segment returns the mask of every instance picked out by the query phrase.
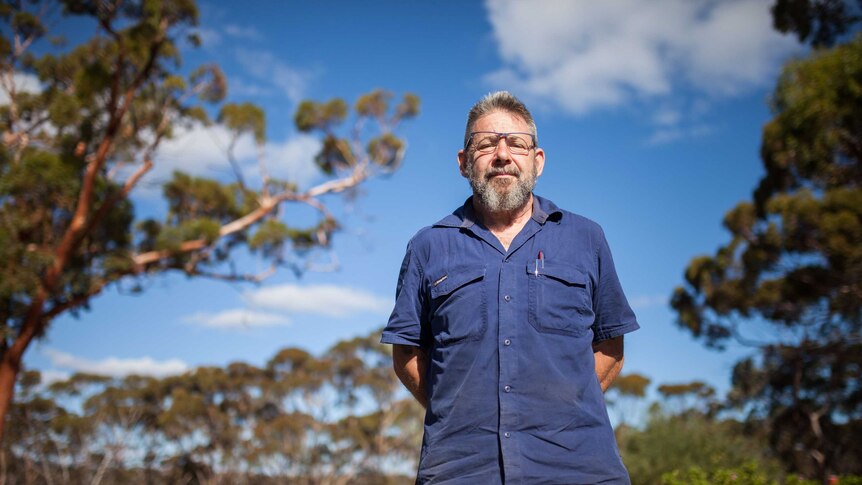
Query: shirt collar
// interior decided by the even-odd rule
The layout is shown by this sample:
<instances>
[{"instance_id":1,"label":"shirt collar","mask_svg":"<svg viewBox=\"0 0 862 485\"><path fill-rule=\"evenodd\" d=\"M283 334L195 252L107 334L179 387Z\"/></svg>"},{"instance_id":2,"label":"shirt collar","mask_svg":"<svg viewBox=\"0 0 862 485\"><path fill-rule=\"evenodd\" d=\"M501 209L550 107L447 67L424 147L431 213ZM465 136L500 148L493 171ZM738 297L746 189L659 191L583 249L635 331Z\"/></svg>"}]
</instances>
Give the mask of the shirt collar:
<instances>
[{"instance_id":1,"label":"shirt collar","mask_svg":"<svg viewBox=\"0 0 862 485\"><path fill-rule=\"evenodd\" d=\"M467 198L463 205L450 214L434 224L434 226L461 228L469 228L476 224L477 218L473 207L472 196ZM551 201L533 194L533 202L531 218L541 225L544 225L549 219L558 224L562 215L562 211Z\"/></svg>"}]
</instances>

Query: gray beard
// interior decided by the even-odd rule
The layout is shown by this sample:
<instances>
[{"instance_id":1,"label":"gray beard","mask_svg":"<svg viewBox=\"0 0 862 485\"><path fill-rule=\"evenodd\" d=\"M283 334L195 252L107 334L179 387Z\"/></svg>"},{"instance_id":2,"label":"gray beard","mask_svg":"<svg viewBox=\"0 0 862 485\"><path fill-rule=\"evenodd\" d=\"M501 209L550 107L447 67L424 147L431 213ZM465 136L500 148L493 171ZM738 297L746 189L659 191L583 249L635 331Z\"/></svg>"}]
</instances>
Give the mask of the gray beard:
<instances>
[{"instance_id":1,"label":"gray beard","mask_svg":"<svg viewBox=\"0 0 862 485\"><path fill-rule=\"evenodd\" d=\"M466 170L474 196L479 198L482 205L492 212L511 211L523 207L529 200L537 179L537 168L535 164L529 173L520 172L514 166L504 169L495 170L486 174L485 178L477 176L474 171L472 160L467 166ZM488 178L499 173L514 174L517 178L514 183L503 184L498 180Z\"/></svg>"}]
</instances>

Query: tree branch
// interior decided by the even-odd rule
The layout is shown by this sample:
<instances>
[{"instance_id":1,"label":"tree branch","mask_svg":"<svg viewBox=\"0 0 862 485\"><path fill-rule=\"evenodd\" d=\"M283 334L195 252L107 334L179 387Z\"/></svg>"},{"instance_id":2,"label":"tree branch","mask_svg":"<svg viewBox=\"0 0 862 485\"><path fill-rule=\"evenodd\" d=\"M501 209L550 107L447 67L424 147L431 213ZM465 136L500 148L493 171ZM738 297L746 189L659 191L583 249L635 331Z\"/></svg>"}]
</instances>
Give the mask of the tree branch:
<instances>
[{"instance_id":1,"label":"tree branch","mask_svg":"<svg viewBox=\"0 0 862 485\"><path fill-rule=\"evenodd\" d=\"M248 228L270 214L283 202L289 200L300 201L322 210L328 214L324 206L313 199L327 193L337 193L356 186L368 177L367 171L361 166L357 166L349 176L324 183L310 189L301 195L290 192L283 192L275 196L261 199L260 206L253 211L241 217L222 226L216 239L209 243L204 239L198 239L184 242L175 250L150 251L136 255L132 258L138 268L138 272L143 271L144 266L166 259L179 254L200 250L213 244L219 240Z\"/></svg>"},{"instance_id":2,"label":"tree branch","mask_svg":"<svg viewBox=\"0 0 862 485\"><path fill-rule=\"evenodd\" d=\"M229 274L203 271L195 267L186 273L193 276L200 276L216 280L234 282L249 282L257 284L260 283L274 274L277 269L276 265L271 265L268 269L256 274L241 274L233 273Z\"/></svg>"},{"instance_id":3,"label":"tree branch","mask_svg":"<svg viewBox=\"0 0 862 485\"><path fill-rule=\"evenodd\" d=\"M150 46L149 55L145 64L125 93L123 103L120 107L110 113L110 119L103 139L94 157L87 165L81 191L73 218L60 243L55 253L54 265L48 270L42 280L42 286L47 289L53 289L71 254L80 242L88 226L93 226L87 224L87 215L91 209L96 178L106 162L120 126L120 122L125 115L137 91L143 82L153 69L160 48L164 41L167 28L167 19L162 19L160 23L160 33Z\"/></svg>"}]
</instances>

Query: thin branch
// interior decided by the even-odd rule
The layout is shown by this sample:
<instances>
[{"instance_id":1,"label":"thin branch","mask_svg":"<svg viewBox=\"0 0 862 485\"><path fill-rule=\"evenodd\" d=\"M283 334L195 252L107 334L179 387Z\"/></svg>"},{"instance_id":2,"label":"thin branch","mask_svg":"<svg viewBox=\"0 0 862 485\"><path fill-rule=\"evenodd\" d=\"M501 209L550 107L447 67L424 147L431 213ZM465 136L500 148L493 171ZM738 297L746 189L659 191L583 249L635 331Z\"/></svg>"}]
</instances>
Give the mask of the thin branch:
<instances>
[{"instance_id":1,"label":"thin branch","mask_svg":"<svg viewBox=\"0 0 862 485\"><path fill-rule=\"evenodd\" d=\"M235 157L234 152L235 147L238 140L238 136L236 135L232 137L230 142L226 151L226 155L239 185L242 190L245 191L246 187L242 173L238 162Z\"/></svg>"},{"instance_id":2,"label":"thin branch","mask_svg":"<svg viewBox=\"0 0 862 485\"><path fill-rule=\"evenodd\" d=\"M316 197L328 193L338 193L358 185L368 177L368 173L364 166L358 166L346 177L326 182L307 190L304 194L307 198Z\"/></svg>"},{"instance_id":3,"label":"thin branch","mask_svg":"<svg viewBox=\"0 0 862 485\"><path fill-rule=\"evenodd\" d=\"M266 166L265 153L265 148L264 144L257 144L257 156L259 168L261 174L262 184L262 193L264 197L269 197L270 195L269 187L270 177L268 170Z\"/></svg>"},{"instance_id":4,"label":"thin branch","mask_svg":"<svg viewBox=\"0 0 862 485\"><path fill-rule=\"evenodd\" d=\"M69 310L77 308L82 306L95 296L102 292L107 285L119 279L120 277L128 275L132 273L130 272L118 276L110 280L104 280L97 284L85 293L56 304L42 314L45 321L49 321L55 317Z\"/></svg>"}]
</instances>

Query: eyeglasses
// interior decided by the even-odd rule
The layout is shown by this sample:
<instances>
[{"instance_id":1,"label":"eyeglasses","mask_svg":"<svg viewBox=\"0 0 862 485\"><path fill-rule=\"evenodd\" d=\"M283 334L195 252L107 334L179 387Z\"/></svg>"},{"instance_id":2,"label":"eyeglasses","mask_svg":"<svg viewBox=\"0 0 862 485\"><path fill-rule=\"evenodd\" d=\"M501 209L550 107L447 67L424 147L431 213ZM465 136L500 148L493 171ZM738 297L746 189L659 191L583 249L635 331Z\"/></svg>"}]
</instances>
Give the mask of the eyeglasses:
<instances>
[{"instance_id":1,"label":"eyeglasses","mask_svg":"<svg viewBox=\"0 0 862 485\"><path fill-rule=\"evenodd\" d=\"M490 131L477 131L471 132L464 149L467 149L472 144L476 151L487 154L493 152L497 149L501 138L505 139L507 147L512 154L519 155L525 155L532 149L536 147L536 140L534 134L523 132L502 133Z\"/></svg>"}]
</instances>

